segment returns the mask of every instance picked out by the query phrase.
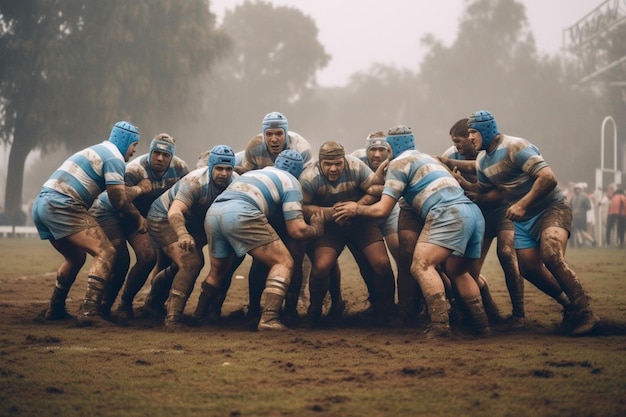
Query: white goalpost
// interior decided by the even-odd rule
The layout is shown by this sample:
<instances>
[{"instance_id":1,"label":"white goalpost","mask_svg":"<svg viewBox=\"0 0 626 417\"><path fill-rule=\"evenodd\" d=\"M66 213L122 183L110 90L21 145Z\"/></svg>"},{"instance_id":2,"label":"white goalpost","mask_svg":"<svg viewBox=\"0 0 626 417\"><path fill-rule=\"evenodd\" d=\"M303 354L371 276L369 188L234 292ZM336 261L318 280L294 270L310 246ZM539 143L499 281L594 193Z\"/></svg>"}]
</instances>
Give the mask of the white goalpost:
<instances>
[{"instance_id":1,"label":"white goalpost","mask_svg":"<svg viewBox=\"0 0 626 417\"><path fill-rule=\"evenodd\" d=\"M596 206L595 215L596 220L594 229L596 242L601 246L605 246L605 226L606 214L608 211L608 202L604 199L606 190L605 181L607 186L611 184L621 185L622 181L622 172L618 169L617 158L618 154L617 143L617 126L614 119L610 116L606 116L603 121L601 128L601 155L600 168L595 170L595 189L594 193ZM605 134L609 123L612 123L613 137L613 164L611 169L605 165L605 143L606 139Z\"/></svg>"}]
</instances>

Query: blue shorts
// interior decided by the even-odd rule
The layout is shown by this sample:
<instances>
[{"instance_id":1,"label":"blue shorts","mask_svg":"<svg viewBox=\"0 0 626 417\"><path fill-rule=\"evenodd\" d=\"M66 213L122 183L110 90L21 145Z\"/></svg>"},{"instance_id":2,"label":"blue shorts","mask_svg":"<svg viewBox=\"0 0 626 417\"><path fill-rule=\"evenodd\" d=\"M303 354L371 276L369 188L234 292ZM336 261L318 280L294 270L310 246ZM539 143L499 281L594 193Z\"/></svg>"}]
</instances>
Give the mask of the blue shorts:
<instances>
[{"instance_id":1,"label":"blue shorts","mask_svg":"<svg viewBox=\"0 0 626 417\"><path fill-rule=\"evenodd\" d=\"M87 229L99 226L94 217L89 213L87 208L70 197L52 190L45 190L40 193L34 202L32 211L34 223L42 240L47 240L51 239L58 240L75 234Z\"/></svg>"},{"instance_id":2,"label":"blue shorts","mask_svg":"<svg viewBox=\"0 0 626 417\"><path fill-rule=\"evenodd\" d=\"M523 221L514 221L515 232L514 245L516 250L534 248L539 247L542 232L548 227L558 227L567 230L569 235L571 231L572 219L572 214L571 209L567 203L562 202L554 204L535 216Z\"/></svg>"},{"instance_id":3,"label":"blue shorts","mask_svg":"<svg viewBox=\"0 0 626 417\"><path fill-rule=\"evenodd\" d=\"M393 234L397 234L398 230L398 219L400 211L399 203L396 203L390 214L387 218L380 219L377 221L380 229L383 236L387 236Z\"/></svg>"},{"instance_id":4,"label":"blue shorts","mask_svg":"<svg viewBox=\"0 0 626 417\"><path fill-rule=\"evenodd\" d=\"M210 243L210 255L216 258L224 259L233 253L239 258L256 248L280 239L264 214L251 204L240 200L229 200L231 201L215 202L208 209L205 220L205 231Z\"/></svg>"},{"instance_id":5,"label":"blue shorts","mask_svg":"<svg viewBox=\"0 0 626 417\"><path fill-rule=\"evenodd\" d=\"M475 259L480 258L485 225L484 217L478 206L472 203L463 203L439 207L435 207L431 209L427 216L424 227L419 237L418 242L425 242L437 245L452 250L452 255Z\"/></svg>"}]
</instances>

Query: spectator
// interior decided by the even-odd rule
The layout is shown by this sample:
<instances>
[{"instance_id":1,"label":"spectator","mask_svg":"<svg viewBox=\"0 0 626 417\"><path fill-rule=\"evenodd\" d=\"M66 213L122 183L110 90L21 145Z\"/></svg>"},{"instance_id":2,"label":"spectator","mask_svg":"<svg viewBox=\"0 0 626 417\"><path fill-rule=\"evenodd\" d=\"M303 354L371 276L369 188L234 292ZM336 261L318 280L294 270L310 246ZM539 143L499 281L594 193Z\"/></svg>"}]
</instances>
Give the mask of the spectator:
<instances>
[{"instance_id":1,"label":"spectator","mask_svg":"<svg viewBox=\"0 0 626 417\"><path fill-rule=\"evenodd\" d=\"M583 189L584 187L582 183L576 183L573 188L573 193L569 202L572 212L572 231L570 239L572 240L573 246L583 247L587 243L591 246L596 246L596 241L587 231L587 221L588 211L592 209L591 201Z\"/></svg>"},{"instance_id":2,"label":"spectator","mask_svg":"<svg viewBox=\"0 0 626 417\"><path fill-rule=\"evenodd\" d=\"M623 189L621 187L616 189L610 200L607 222L606 236L607 246L611 246L611 235L614 228L616 229L616 240L620 248L623 248L624 242L624 235L626 231L626 196Z\"/></svg>"}]
</instances>

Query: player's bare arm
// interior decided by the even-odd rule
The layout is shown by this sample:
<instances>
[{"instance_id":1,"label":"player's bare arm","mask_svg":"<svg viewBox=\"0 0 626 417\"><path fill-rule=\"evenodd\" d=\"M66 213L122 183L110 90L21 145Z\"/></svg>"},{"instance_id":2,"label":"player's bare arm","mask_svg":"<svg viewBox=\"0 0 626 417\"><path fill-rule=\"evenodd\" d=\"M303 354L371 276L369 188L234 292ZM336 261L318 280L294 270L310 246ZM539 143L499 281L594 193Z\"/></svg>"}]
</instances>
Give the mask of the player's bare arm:
<instances>
[{"instance_id":1,"label":"player's bare arm","mask_svg":"<svg viewBox=\"0 0 626 417\"><path fill-rule=\"evenodd\" d=\"M131 217L137 219L138 233L147 233L147 221L140 213L131 201L131 200L127 198L126 190L126 186L122 184L117 185L108 185L106 188L110 201L115 209L122 213L123 216Z\"/></svg>"},{"instance_id":2,"label":"player's bare arm","mask_svg":"<svg viewBox=\"0 0 626 417\"><path fill-rule=\"evenodd\" d=\"M324 217L319 213L312 213L310 220L310 225L305 222L302 218L285 221L288 234L295 239L309 239L319 237L324 233Z\"/></svg>"},{"instance_id":3,"label":"player's bare arm","mask_svg":"<svg viewBox=\"0 0 626 417\"><path fill-rule=\"evenodd\" d=\"M186 228L186 221L184 215L188 210L188 206L180 200L175 199L172 203L168 211L168 220L178 237L178 243L180 248L185 251L191 251L195 246L195 241Z\"/></svg>"},{"instance_id":4,"label":"player's bare arm","mask_svg":"<svg viewBox=\"0 0 626 417\"><path fill-rule=\"evenodd\" d=\"M521 218L525 215L527 208L544 198L552 192L557 185L557 180L554 173L550 167L544 167L535 174L535 181L530 191L522 198L510 206L507 212L507 217L512 220L516 220Z\"/></svg>"}]
</instances>

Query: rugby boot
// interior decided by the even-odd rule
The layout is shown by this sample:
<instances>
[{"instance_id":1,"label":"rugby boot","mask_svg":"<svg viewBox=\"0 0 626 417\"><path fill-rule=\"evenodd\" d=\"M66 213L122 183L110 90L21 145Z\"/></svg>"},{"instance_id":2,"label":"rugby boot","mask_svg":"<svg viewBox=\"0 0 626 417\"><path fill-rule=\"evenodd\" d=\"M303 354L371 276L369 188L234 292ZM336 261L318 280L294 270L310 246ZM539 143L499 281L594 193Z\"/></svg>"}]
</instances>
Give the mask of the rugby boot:
<instances>
[{"instance_id":1,"label":"rugby boot","mask_svg":"<svg viewBox=\"0 0 626 417\"><path fill-rule=\"evenodd\" d=\"M167 327L174 329L180 327L187 298L184 293L171 289L169 297L167 301L167 313L164 322L165 327Z\"/></svg>"},{"instance_id":2,"label":"rugby boot","mask_svg":"<svg viewBox=\"0 0 626 417\"><path fill-rule=\"evenodd\" d=\"M577 279L573 279L574 283L579 285L573 285L575 291L571 291L568 295L571 301L571 303L568 307L570 318L569 326L570 324L569 334L572 336L582 336L590 333L596 328L600 321L600 319L592 310L589 304L589 300L587 296L584 292Z\"/></svg>"},{"instance_id":3,"label":"rugby boot","mask_svg":"<svg viewBox=\"0 0 626 417\"><path fill-rule=\"evenodd\" d=\"M449 322L449 304L445 296L445 293L438 293L427 297L426 298L426 303L428 310L430 319L430 323L425 333L427 338L435 339L436 338L449 337L452 335Z\"/></svg>"},{"instance_id":4,"label":"rugby boot","mask_svg":"<svg viewBox=\"0 0 626 417\"><path fill-rule=\"evenodd\" d=\"M266 290L263 293L263 310L257 328L258 331L271 330L284 330L288 328L280 321L280 312L284 300L284 296L279 294L271 293Z\"/></svg>"},{"instance_id":5,"label":"rugby boot","mask_svg":"<svg viewBox=\"0 0 626 417\"><path fill-rule=\"evenodd\" d=\"M69 288L66 288L60 285L57 280L50 302L49 308L43 311L40 315L43 319L51 321L67 320L74 318L67 312L66 305L66 299L69 292Z\"/></svg>"},{"instance_id":6,"label":"rugby boot","mask_svg":"<svg viewBox=\"0 0 626 417\"><path fill-rule=\"evenodd\" d=\"M570 336L583 336L588 334L595 330L600 322L600 318L588 307L578 311L575 315L575 323L573 327L570 332Z\"/></svg>"},{"instance_id":7,"label":"rugby boot","mask_svg":"<svg viewBox=\"0 0 626 417\"><path fill-rule=\"evenodd\" d=\"M88 279L87 289L84 301L81 306L77 315L78 325L82 327L105 325L109 325L112 323L104 319L99 311L102 298L105 280L99 277L93 276L89 276Z\"/></svg>"},{"instance_id":8,"label":"rugby boot","mask_svg":"<svg viewBox=\"0 0 626 417\"><path fill-rule=\"evenodd\" d=\"M506 322L506 320L501 314L497 305L493 299L491 295L489 287L486 281L484 281L484 285L480 290L481 297L485 312L487 315L490 324L495 325L502 324Z\"/></svg>"},{"instance_id":9,"label":"rugby boot","mask_svg":"<svg viewBox=\"0 0 626 417\"><path fill-rule=\"evenodd\" d=\"M213 305L216 301L219 302L221 291L214 286L206 282L202 282L201 287L201 292L199 296L197 305L193 315L193 322L199 325L215 321L215 311L212 311ZM217 312L217 319L219 319L219 312Z\"/></svg>"},{"instance_id":10,"label":"rugby boot","mask_svg":"<svg viewBox=\"0 0 626 417\"><path fill-rule=\"evenodd\" d=\"M118 324L127 324L134 319L134 313L132 304L128 304L123 302L119 304L119 305L115 313L115 319Z\"/></svg>"},{"instance_id":11,"label":"rugby boot","mask_svg":"<svg viewBox=\"0 0 626 417\"><path fill-rule=\"evenodd\" d=\"M483 303L480 297L471 298L465 298L464 296L463 301L465 304L472 319L473 329L476 335L480 337L489 337L491 334L488 317L483 306Z\"/></svg>"}]
</instances>

